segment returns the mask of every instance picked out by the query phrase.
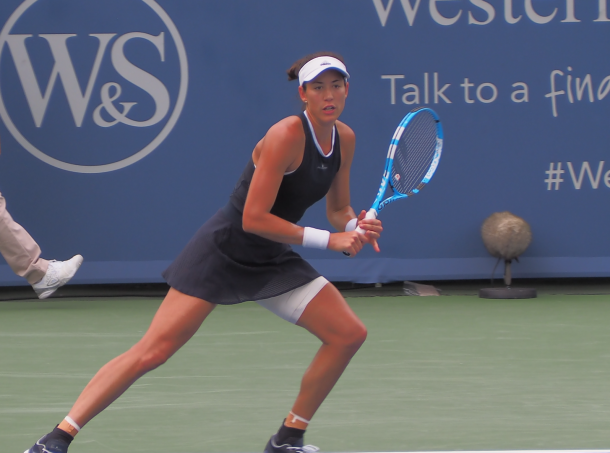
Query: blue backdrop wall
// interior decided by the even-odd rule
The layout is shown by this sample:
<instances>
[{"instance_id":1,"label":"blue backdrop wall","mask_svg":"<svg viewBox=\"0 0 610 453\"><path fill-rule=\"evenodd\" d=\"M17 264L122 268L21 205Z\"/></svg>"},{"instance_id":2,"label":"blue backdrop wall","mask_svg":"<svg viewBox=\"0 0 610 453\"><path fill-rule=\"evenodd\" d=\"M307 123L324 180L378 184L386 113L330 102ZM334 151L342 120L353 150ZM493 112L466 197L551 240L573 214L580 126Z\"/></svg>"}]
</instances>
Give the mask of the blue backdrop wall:
<instances>
[{"instance_id":1,"label":"blue backdrop wall","mask_svg":"<svg viewBox=\"0 0 610 453\"><path fill-rule=\"evenodd\" d=\"M382 211L385 228L379 255L368 249L352 260L331 252L297 249L332 281L382 282L409 279L489 278L494 263L481 242L480 225L491 213L507 210L531 223L533 242L513 271L516 277L610 276L610 242L608 236L610 105L610 21L607 0L315 0L300 2L289 0L90 0L3 0L0 4L0 139L0 189L14 218L38 241L46 258L65 259L78 252L86 257L74 283L154 282L202 223L225 203L254 146L276 120L300 111L296 82L287 83L285 71L297 58L322 49L342 53L352 76L348 103L342 119L356 131L357 147L352 179L352 206L367 210L376 193L389 140L399 120L414 107L428 105L440 114L446 135L444 155L432 183L422 194ZM307 213L301 224L328 229L322 203ZM0 285L25 284L4 264L0 266Z\"/></svg>"}]
</instances>

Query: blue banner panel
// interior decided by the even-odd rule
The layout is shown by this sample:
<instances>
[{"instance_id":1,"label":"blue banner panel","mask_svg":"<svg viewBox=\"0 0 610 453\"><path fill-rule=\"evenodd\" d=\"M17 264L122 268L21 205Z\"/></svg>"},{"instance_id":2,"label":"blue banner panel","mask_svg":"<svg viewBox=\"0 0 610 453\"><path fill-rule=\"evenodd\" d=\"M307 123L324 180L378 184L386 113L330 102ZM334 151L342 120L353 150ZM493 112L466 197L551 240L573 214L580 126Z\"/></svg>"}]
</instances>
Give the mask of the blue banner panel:
<instances>
[{"instance_id":1,"label":"blue banner panel","mask_svg":"<svg viewBox=\"0 0 610 453\"><path fill-rule=\"evenodd\" d=\"M439 114L446 134L443 155L434 178L421 194L391 205L380 215L385 227L379 255L368 249L352 260L335 253L294 247L331 280L365 282L404 280L487 278L495 263L483 246L479 228L493 212L508 211L525 219L532 227L533 241L513 270L515 277L578 277L610 275L610 243L607 232L610 189L610 80L608 0L312 0L305 2L278 0L180 0L3 0L0 4L0 187L10 213L37 240L46 259L64 259L81 252L86 261L73 283L161 282L160 274L207 218L224 205L255 144L277 120L301 111L296 82L286 82L286 70L297 58L324 49L344 55L351 76L348 103L342 118L356 132L357 145L351 180L352 204L357 211L369 208L377 191L389 142L399 121L414 107L429 106ZM323 201L308 212L300 224L329 229ZM0 265L0 285L26 284L5 265Z\"/></svg>"}]
</instances>

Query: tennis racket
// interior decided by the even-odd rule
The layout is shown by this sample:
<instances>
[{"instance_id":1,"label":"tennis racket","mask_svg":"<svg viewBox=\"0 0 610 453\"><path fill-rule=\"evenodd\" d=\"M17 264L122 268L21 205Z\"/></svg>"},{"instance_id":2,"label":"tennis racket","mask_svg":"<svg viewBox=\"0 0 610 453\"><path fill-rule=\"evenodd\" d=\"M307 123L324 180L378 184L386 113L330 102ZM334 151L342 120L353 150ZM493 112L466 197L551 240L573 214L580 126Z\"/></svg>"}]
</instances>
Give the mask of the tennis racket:
<instances>
[{"instance_id":1,"label":"tennis racket","mask_svg":"<svg viewBox=\"0 0 610 453\"><path fill-rule=\"evenodd\" d=\"M415 109L406 115L398 126L391 140L386 160L385 167L379 190L375 200L365 218L370 219L377 218L379 212L392 202L418 194L429 182L434 174L440 161L443 145L443 131L439 117L432 109L424 107ZM389 186L391 190L391 195L384 199ZM357 226L356 231L362 234L366 231Z\"/></svg>"}]
</instances>

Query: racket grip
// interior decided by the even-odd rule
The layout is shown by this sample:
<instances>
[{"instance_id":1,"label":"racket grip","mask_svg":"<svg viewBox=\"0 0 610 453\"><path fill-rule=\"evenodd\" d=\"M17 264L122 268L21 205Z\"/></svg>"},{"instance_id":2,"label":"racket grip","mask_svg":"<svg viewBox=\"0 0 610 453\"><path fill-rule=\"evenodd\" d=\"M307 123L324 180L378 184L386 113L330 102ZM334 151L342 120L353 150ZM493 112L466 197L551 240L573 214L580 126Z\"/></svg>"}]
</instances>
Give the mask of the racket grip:
<instances>
[{"instance_id":1,"label":"racket grip","mask_svg":"<svg viewBox=\"0 0 610 453\"><path fill-rule=\"evenodd\" d=\"M367 219L376 219L378 214L378 212L373 208L371 208L366 214L364 218ZM359 226L354 230L357 232L364 235L366 231L359 227ZM343 252L344 255L348 257L352 255L347 252Z\"/></svg>"},{"instance_id":2,"label":"racket grip","mask_svg":"<svg viewBox=\"0 0 610 453\"><path fill-rule=\"evenodd\" d=\"M373 208L371 208L366 214L364 218L367 219L376 219L378 214L376 210ZM357 232L361 234L365 234L365 230L364 230L358 226L355 230Z\"/></svg>"}]
</instances>

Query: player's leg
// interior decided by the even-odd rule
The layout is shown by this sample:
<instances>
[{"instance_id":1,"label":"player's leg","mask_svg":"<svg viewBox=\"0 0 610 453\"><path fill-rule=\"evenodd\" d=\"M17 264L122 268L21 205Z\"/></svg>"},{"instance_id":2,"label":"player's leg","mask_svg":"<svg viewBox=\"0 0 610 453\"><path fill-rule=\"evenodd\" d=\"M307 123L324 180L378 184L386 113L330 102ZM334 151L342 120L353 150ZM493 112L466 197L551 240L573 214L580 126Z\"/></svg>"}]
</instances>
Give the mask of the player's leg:
<instances>
[{"instance_id":1,"label":"player's leg","mask_svg":"<svg viewBox=\"0 0 610 453\"><path fill-rule=\"evenodd\" d=\"M140 377L161 365L191 338L214 308L214 304L182 293L172 288L169 292L156 313L148 330L140 341L126 352L112 360L102 367L81 393L65 420L51 433L40 440L29 452L34 453L50 452L65 453L71 439L64 437L62 431L73 436L83 426L120 396L124 392Z\"/></svg>"},{"instance_id":2,"label":"player's leg","mask_svg":"<svg viewBox=\"0 0 610 453\"><path fill-rule=\"evenodd\" d=\"M302 438L310 420L334 386L354 355L366 339L367 332L364 325L351 309L334 285L327 283L306 305L296 324L308 330L321 340L322 344L303 377L299 393L291 411L276 435L272 436L265 450L266 453L282 453L295 446L299 447L303 445Z\"/></svg>"},{"instance_id":3,"label":"player's leg","mask_svg":"<svg viewBox=\"0 0 610 453\"><path fill-rule=\"evenodd\" d=\"M351 309L336 287L329 282L307 306L297 323L319 338L323 343L303 377L299 394L294 404L291 412L307 420L311 419L328 394L334 386L354 355L365 341L367 334L366 328L362 322Z\"/></svg>"}]
</instances>

